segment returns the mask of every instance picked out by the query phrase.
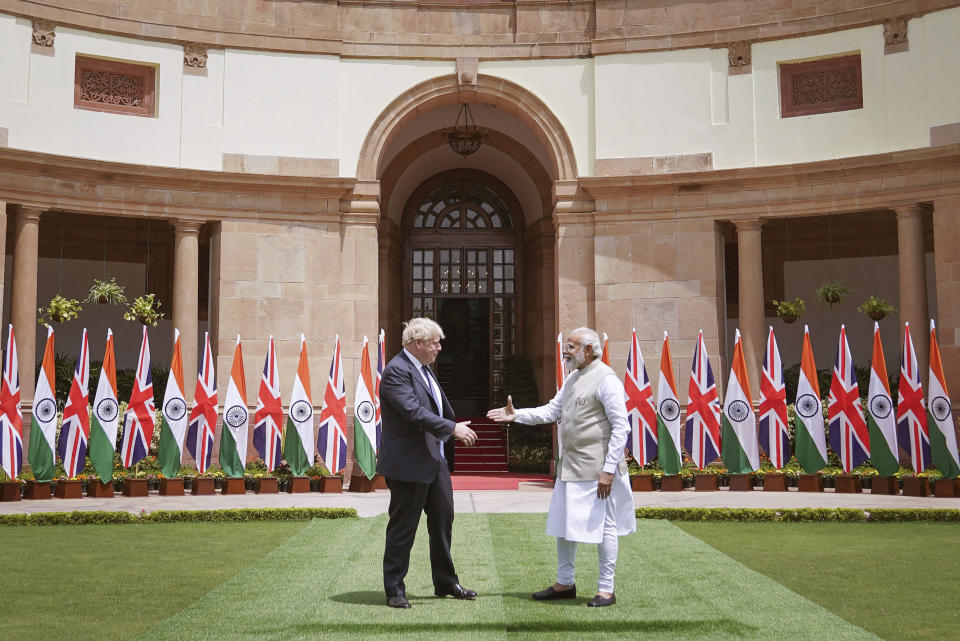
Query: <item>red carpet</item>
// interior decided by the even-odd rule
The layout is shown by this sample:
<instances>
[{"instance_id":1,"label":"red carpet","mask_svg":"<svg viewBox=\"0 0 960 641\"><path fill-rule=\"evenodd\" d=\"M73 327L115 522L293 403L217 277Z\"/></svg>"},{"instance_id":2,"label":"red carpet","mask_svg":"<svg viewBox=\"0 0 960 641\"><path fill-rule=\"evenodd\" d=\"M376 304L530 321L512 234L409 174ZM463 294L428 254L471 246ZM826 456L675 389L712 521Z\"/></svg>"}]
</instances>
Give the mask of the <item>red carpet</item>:
<instances>
[{"instance_id":1,"label":"red carpet","mask_svg":"<svg viewBox=\"0 0 960 641\"><path fill-rule=\"evenodd\" d=\"M517 490L519 482L538 482L547 487L552 486L552 478L548 475L513 473L479 474L456 473L451 476L453 490Z\"/></svg>"}]
</instances>

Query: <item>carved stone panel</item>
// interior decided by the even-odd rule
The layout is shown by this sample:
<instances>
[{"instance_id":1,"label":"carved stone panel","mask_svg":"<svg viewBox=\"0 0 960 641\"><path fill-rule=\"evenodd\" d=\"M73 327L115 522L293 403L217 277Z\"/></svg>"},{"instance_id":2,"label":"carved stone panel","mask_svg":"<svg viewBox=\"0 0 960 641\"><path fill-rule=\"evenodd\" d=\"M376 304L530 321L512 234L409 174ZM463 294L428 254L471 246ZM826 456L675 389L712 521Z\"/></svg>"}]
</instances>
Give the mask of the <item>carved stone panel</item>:
<instances>
[{"instance_id":1,"label":"carved stone panel","mask_svg":"<svg viewBox=\"0 0 960 641\"><path fill-rule=\"evenodd\" d=\"M908 29L908 24L906 18L892 18L884 21L883 25L884 29L884 40L885 42L884 53L887 54L900 52L909 50Z\"/></svg>"},{"instance_id":2,"label":"carved stone panel","mask_svg":"<svg viewBox=\"0 0 960 641\"><path fill-rule=\"evenodd\" d=\"M782 118L863 108L861 58L856 54L805 62L779 64L781 112Z\"/></svg>"},{"instance_id":3,"label":"carved stone panel","mask_svg":"<svg viewBox=\"0 0 960 641\"><path fill-rule=\"evenodd\" d=\"M746 74L751 73L752 69L751 43L743 41L729 43L728 48L728 59L729 61L728 74L733 75Z\"/></svg>"},{"instance_id":4,"label":"carved stone panel","mask_svg":"<svg viewBox=\"0 0 960 641\"><path fill-rule=\"evenodd\" d=\"M55 38L55 23L42 19L35 19L32 23L33 32L32 33L32 40L35 45L42 47L53 47Z\"/></svg>"},{"instance_id":5,"label":"carved stone panel","mask_svg":"<svg viewBox=\"0 0 960 641\"><path fill-rule=\"evenodd\" d=\"M118 62L83 56L78 54L76 58L74 102L75 108L144 116L155 116L155 95L156 67L152 65Z\"/></svg>"},{"instance_id":6,"label":"carved stone panel","mask_svg":"<svg viewBox=\"0 0 960 641\"><path fill-rule=\"evenodd\" d=\"M200 43L189 43L184 46L184 65L188 67L199 68L206 68L208 56L206 46Z\"/></svg>"}]
</instances>

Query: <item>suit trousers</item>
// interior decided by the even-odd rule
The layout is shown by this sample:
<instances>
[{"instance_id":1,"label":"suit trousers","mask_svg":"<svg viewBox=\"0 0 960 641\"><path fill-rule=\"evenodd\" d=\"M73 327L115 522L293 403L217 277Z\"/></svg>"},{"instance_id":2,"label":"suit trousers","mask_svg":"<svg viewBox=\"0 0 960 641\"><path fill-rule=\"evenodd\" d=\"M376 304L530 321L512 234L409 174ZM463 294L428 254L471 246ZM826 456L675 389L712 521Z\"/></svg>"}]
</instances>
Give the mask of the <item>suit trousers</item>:
<instances>
[{"instance_id":1,"label":"suit trousers","mask_svg":"<svg viewBox=\"0 0 960 641\"><path fill-rule=\"evenodd\" d=\"M383 563L384 587L387 597L406 594L404 580L409 568L409 558L422 513L426 512L433 586L437 589L446 589L459 583L450 552L454 510L451 479L446 464L441 464L433 483L415 483L386 478L391 493Z\"/></svg>"}]
</instances>

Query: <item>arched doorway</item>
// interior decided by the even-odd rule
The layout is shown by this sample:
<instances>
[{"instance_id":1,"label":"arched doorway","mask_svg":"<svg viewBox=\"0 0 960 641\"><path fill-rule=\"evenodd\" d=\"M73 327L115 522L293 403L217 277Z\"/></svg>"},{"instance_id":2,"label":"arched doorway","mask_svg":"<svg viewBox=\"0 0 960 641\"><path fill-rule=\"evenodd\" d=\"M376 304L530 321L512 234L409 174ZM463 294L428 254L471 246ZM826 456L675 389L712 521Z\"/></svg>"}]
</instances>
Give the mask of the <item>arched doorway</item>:
<instances>
[{"instance_id":1,"label":"arched doorway","mask_svg":"<svg viewBox=\"0 0 960 641\"><path fill-rule=\"evenodd\" d=\"M436 319L444 329L446 340L436 365L437 376L458 417L483 416L488 408L504 399L503 376L504 357L522 348L519 344L521 273L521 232L524 226L522 209L512 191L494 176L479 170L461 169L442 172L432 177L415 190L405 205L402 222L404 238L403 314L405 318L424 316Z\"/></svg>"}]
</instances>

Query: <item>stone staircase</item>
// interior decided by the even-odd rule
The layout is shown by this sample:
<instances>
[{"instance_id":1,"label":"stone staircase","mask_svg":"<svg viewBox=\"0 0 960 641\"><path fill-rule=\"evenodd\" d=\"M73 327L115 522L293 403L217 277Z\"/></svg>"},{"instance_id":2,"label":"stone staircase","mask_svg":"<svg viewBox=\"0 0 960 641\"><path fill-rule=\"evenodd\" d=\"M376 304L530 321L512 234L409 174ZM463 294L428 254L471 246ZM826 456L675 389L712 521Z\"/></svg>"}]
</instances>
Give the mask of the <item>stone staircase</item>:
<instances>
[{"instance_id":1,"label":"stone staircase","mask_svg":"<svg viewBox=\"0 0 960 641\"><path fill-rule=\"evenodd\" d=\"M458 444L454 460L454 473L470 473L474 474L493 473L508 473L507 446L506 433L500 425L492 422L485 418L462 418L458 417L458 421L471 420L471 428L476 432L478 437L476 442L471 448Z\"/></svg>"}]
</instances>

